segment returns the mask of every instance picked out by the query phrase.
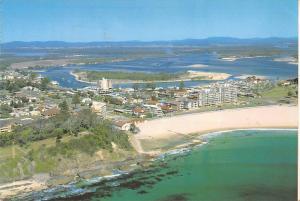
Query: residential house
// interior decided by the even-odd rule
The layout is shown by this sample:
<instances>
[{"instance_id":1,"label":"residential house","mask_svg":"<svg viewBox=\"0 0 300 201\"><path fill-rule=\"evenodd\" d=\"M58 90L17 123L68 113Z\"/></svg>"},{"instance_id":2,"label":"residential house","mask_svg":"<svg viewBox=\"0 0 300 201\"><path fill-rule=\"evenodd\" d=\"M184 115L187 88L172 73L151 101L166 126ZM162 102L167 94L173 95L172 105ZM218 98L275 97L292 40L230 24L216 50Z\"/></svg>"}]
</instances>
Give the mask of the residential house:
<instances>
[{"instance_id":1,"label":"residential house","mask_svg":"<svg viewBox=\"0 0 300 201\"><path fill-rule=\"evenodd\" d=\"M59 114L60 110L58 107L52 107L52 108L44 110L42 113L42 117L43 116L47 118L54 116L58 114Z\"/></svg>"},{"instance_id":2,"label":"residential house","mask_svg":"<svg viewBox=\"0 0 300 201\"><path fill-rule=\"evenodd\" d=\"M9 132L11 132L12 131L12 127L13 123L11 121L7 120L0 120L0 133Z\"/></svg>"},{"instance_id":3,"label":"residential house","mask_svg":"<svg viewBox=\"0 0 300 201\"><path fill-rule=\"evenodd\" d=\"M101 114L102 115L106 113L106 103L97 101L92 101L92 103L91 107L92 111L98 114Z\"/></svg>"},{"instance_id":4,"label":"residential house","mask_svg":"<svg viewBox=\"0 0 300 201\"><path fill-rule=\"evenodd\" d=\"M122 120L113 122L113 127L119 130L125 131L129 131L133 123L132 122L124 121L120 121Z\"/></svg>"},{"instance_id":5,"label":"residential house","mask_svg":"<svg viewBox=\"0 0 300 201\"><path fill-rule=\"evenodd\" d=\"M136 116L140 118L144 118L146 115L145 114L145 110L141 107L137 106L132 109L132 113L135 117Z\"/></svg>"}]
</instances>

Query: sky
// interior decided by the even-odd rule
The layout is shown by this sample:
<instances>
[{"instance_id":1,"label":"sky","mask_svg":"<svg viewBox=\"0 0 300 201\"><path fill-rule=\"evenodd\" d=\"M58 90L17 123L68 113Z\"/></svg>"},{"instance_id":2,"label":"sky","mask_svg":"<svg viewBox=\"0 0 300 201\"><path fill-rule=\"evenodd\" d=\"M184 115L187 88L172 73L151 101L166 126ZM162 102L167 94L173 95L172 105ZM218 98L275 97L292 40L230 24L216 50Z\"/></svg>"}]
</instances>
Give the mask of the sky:
<instances>
[{"instance_id":1,"label":"sky","mask_svg":"<svg viewBox=\"0 0 300 201\"><path fill-rule=\"evenodd\" d=\"M137 40L144 41L167 40L177 40L191 38L196 39L221 36L226 37L251 38L258 37L297 37L297 0L0 0L1 28L0 42L19 41L51 41L49 40L76 42L101 41L120 41Z\"/></svg>"}]
</instances>

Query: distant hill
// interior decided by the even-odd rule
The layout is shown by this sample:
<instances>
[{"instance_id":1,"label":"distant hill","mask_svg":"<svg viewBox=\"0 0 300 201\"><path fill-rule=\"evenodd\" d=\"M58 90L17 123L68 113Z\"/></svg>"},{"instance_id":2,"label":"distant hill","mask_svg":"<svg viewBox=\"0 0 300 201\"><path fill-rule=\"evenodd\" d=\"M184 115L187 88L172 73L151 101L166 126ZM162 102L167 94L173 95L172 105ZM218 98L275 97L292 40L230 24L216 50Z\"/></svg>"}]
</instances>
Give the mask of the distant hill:
<instances>
[{"instance_id":1,"label":"distant hill","mask_svg":"<svg viewBox=\"0 0 300 201\"><path fill-rule=\"evenodd\" d=\"M254 38L244 39L228 37L211 37L204 39L189 39L181 40L159 41L153 41L149 42L141 41L131 41L109 42L75 42L53 41L33 41L29 42L19 41L15 41L1 44L1 47L6 49L17 48L74 48L103 47L108 46L117 47L134 46L132 47L143 46L199 46L222 45L296 45L298 38L280 38L276 37L266 38Z\"/></svg>"}]
</instances>

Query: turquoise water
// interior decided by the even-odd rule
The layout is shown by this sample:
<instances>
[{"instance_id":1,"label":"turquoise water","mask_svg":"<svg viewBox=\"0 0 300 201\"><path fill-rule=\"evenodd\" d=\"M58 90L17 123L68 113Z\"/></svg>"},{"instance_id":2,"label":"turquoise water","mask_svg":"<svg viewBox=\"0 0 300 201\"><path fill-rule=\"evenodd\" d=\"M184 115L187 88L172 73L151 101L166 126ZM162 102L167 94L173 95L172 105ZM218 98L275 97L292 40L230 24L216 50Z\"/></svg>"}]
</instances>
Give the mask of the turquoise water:
<instances>
[{"instance_id":1,"label":"turquoise water","mask_svg":"<svg viewBox=\"0 0 300 201\"><path fill-rule=\"evenodd\" d=\"M249 130L245 131L236 131L225 133L216 137L209 138L209 143L193 149L183 155L166 156L164 160L159 160L150 167L108 182L101 182L90 185L83 186L73 191L84 192L90 192L67 198L57 198L56 200L130 201L221 201L292 201L296 200L297 194L297 132L290 130L274 130L260 131Z\"/></svg>"}]
</instances>

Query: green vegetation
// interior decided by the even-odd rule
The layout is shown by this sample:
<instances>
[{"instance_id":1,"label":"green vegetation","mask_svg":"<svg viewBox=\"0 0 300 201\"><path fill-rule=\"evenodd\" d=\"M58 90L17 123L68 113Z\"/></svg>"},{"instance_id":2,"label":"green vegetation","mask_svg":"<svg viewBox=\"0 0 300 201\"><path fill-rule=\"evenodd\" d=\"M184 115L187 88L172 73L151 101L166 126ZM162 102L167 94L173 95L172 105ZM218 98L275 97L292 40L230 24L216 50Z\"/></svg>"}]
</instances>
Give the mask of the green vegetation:
<instances>
[{"instance_id":1,"label":"green vegetation","mask_svg":"<svg viewBox=\"0 0 300 201\"><path fill-rule=\"evenodd\" d=\"M50 82L49 78L42 78L41 80L40 89L43 91L47 89Z\"/></svg>"},{"instance_id":2,"label":"green vegetation","mask_svg":"<svg viewBox=\"0 0 300 201\"><path fill-rule=\"evenodd\" d=\"M180 81L179 84L179 88L180 90L184 89L185 86L183 81Z\"/></svg>"},{"instance_id":3,"label":"green vegetation","mask_svg":"<svg viewBox=\"0 0 300 201\"><path fill-rule=\"evenodd\" d=\"M61 175L69 168L76 168L81 164L89 166L95 159L99 160L98 156L94 153L100 151L103 155L107 163L117 160L124 160L130 154L135 154L128 143L128 139L127 135L120 134L105 136L114 142L119 142L124 141L124 143L118 143L118 149L114 150L109 142L100 140L104 137L101 135L106 135L107 133L101 126L98 133L92 134L81 135L77 137L71 136L64 136L61 140L61 142L57 142L56 138L51 138L34 142L31 143L25 146L15 145L0 147L0 158L2 162L0 165L0 182L9 181L26 177L31 176L37 173L52 173Z\"/></svg>"},{"instance_id":4,"label":"green vegetation","mask_svg":"<svg viewBox=\"0 0 300 201\"><path fill-rule=\"evenodd\" d=\"M67 115L65 114L69 114L69 108L68 104L66 100L65 100L59 104L59 106L61 113Z\"/></svg>"},{"instance_id":5,"label":"green vegetation","mask_svg":"<svg viewBox=\"0 0 300 201\"><path fill-rule=\"evenodd\" d=\"M146 83L145 88L154 90L156 88L156 84L152 82L150 83Z\"/></svg>"},{"instance_id":6,"label":"green vegetation","mask_svg":"<svg viewBox=\"0 0 300 201\"><path fill-rule=\"evenodd\" d=\"M198 80L203 80L209 78L206 76L199 76L191 78L191 80L197 81Z\"/></svg>"},{"instance_id":7,"label":"green vegetation","mask_svg":"<svg viewBox=\"0 0 300 201\"><path fill-rule=\"evenodd\" d=\"M27 86L31 86L39 89L44 91L44 90L48 89L48 88L50 81L48 78L43 78L41 79L41 83L34 82L32 81L34 80L30 79L18 78L20 79L8 80L0 82L0 90L7 90L10 92L15 92L20 91L20 89Z\"/></svg>"},{"instance_id":8,"label":"green vegetation","mask_svg":"<svg viewBox=\"0 0 300 201\"><path fill-rule=\"evenodd\" d=\"M131 149L128 139L127 135L119 131L114 130L108 122L103 122L98 124L93 128L91 129L91 133L84 136L80 138L76 138L72 139L67 142L63 142L57 143L56 147L53 147L48 150L49 154L53 156L60 155L65 155L68 157L72 157L77 152L93 155L96 150L103 149L107 150L111 152L113 151L112 142L118 145L118 147L127 150Z\"/></svg>"},{"instance_id":9,"label":"green vegetation","mask_svg":"<svg viewBox=\"0 0 300 201\"><path fill-rule=\"evenodd\" d=\"M75 106L75 108L77 104L80 104L80 95L81 94L77 93L72 97L72 104L76 105Z\"/></svg>"},{"instance_id":10,"label":"green vegetation","mask_svg":"<svg viewBox=\"0 0 300 201\"><path fill-rule=\"evenodd\" d=\"M48 119L40 119L34 122L29 125L17 127L11 132L1 133L0 138L0 160L5 160L0 165L0 182L3 178L8 179L20 178L38 173L48 173L55 170L59 167L66 163L76 165L78 160L87 163L95 159L87 157L98 157L94 154L100 150L106 151L110 156L117 152L125 157L125 152L134 152L129 142L128 135L121 131L114 129L111 122L102 119L88 109L80 111L77 115L71 115L68 113L61 113Z\"/></svg>"},{"instance_id":11,"label":"green vegetation","mask_svg":"<svg viewBox=\"0 0 300 201\"><path fill-rule=\"evenodd\" d=\"M73 63L78 64L82 63L86 64L101 63L107 62L111 62L113 60L110 58L79 58L81 59L72 60Z\"/></svg>"},{"instance_id":12,"label":"green vegetation","mask_svg":"<svg viewBox=\"0 0 300 201\"><path fill-rule=\"evenodd\" d=\"M298 88L296 84L293 84L288 86L284 86L277 84L275 85L263 88L258 88L254 90L256 95L256 97L240 97L240 101L243 101L248 102L248 106L266 105L271 104L291 104L289 103L297 104L297 100Z\"/></svg>"},{"instance_id":13,"label":"green vegetation","mask_svg":"<svg viewBox=\"0 0 300 201\"><path fill-rule=\"evenodd\" d=\"M40 119L28 125L15 128L13 132L8 133L4 133L0 135L0 146L7 146L16 143L20 145L26 145L31 142L55 137L59 139L63 136L78 136L81 132L85 131L93 134L97 134L101 133L106 136L106 140L113 141L118 144L122 147L128 147L130 144L122 144L126 141L121 137L116 139L110 135L124 134L117 131L114 131L110 125L110 123L100 118L94 113L87 109L80 111L77 115L70 115L69 112L63 112L51 118L47 119ZM109 148L104 146L101 148ZM100 131L102 127L103 131ZM117 141L119 138L120 142ZM105 139L103 137L102 141ZM111 129L109 130L109 126Z\"/></svg>"},{"instance_id":14,"label":"green vegetation","mask_svg":"<svg viewBox=\"0 0 300 201\"><path fill-rule=\"evenodd\" d=\"M89 81L92 81L101 79L104 77L108 79L112 79L129 80L134 80L153 81L164 81L178 79L184 75L184 73L152 73L136 72L132 72L112 71L105 71L101 72L97 71L86 71L86 76Z\"/></svg>"},{"instance_id":15,"label":"green vegetation","mask_svg":"<svg viewBox=\"0 0 300 201\"><path fill-rule=\"evenodd\" d=\"M0 62L0 71L2 71L7 70L10 65L10 63L6 63Z\"/></svg>"},{"instance_id":16,"label":"green vegetation","mask_svg":"<svg viewBox=\"0 0 300 201\"><path fill-rule=\"evenodd\" d=\"M9 118L10 116L11 111L12 113L12 108L8 105L3 104L3 105L0 106L0 118Z\"/></svg>"},{"instance_id":17,"label":"green vegetation","mask_svg":"<svg viewBox=\"0 0 300 201\"><path fill-rule=\"evenodd\" d=\"M284 86L276 85L278 86L276 86L270 90L265 91L260 94L261 95L261 99L272 101L276 101L280 103L286 103L297 102L297 98L298 88L296 85Z\"/></svg>"}]
</instances>

